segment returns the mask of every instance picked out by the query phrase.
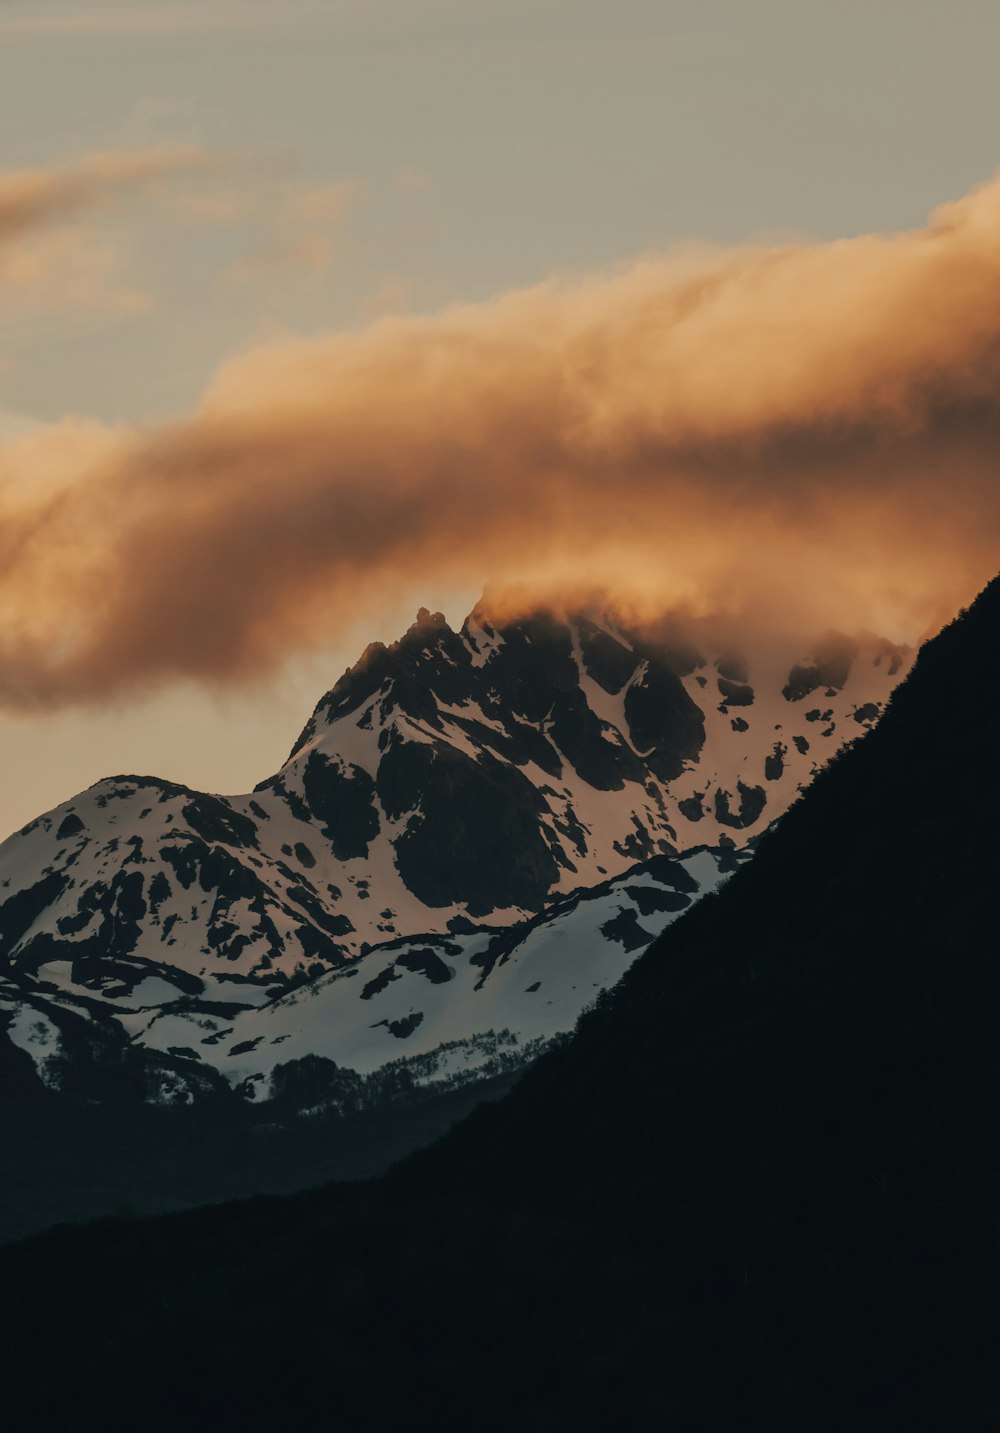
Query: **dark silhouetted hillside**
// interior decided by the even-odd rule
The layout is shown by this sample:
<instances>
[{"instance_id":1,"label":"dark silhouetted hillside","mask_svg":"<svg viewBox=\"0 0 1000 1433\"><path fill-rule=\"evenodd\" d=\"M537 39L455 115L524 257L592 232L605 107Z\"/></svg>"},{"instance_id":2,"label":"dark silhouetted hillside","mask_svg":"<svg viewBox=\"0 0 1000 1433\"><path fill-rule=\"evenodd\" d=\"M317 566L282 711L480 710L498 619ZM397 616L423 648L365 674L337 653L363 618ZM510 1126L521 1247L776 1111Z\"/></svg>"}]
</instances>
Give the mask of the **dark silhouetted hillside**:
<instances>
[{"instance_id":1,"label":"dark silhouetted hillside","mask_svg":"<svg viewBox=\"0 0 1000 1433\"><path fill-rule=\"evenodd\" d=\"M352 1427L556 1430L580 1428L973 1430L1000 1426L1000 1157L1000 973L995 912L1000 694L1000 580L925 650L879 726L837 760L719 895L705 898L652 948L563 1048L543 1058L509 1095L379 1182L185 1215L53 1233L0 1255L4 1343L37 1419L130 1409L139 1422L185 1418L190 1426L287 1426L301 1411Z\"/></svg>"}]
</instances>

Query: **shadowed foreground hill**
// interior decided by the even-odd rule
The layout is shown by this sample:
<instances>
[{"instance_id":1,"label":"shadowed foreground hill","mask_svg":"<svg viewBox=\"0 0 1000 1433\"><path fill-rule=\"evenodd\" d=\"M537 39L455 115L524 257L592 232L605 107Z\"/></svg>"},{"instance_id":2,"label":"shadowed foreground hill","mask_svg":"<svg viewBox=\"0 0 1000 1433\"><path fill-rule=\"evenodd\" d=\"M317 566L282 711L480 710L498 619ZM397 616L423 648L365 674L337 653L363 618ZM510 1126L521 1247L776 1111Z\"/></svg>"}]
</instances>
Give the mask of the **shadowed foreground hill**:
<instances>
[{"instance_id":1,"label":"shadowed foreground hill","mask_svg":"<svg viewBox=\"0 0 1000 1433\"><path fill-rule=\"evenodd\" d=\"M923 652L879 727L836 761L719 896L706 898L642 959L565 1047L544 1058L513 1092L381 1182L155 1220L55 1232L0 1254L3 1343L37 1421L63 1405L105 1416L131 1410L141 1426L183 1415L191 1426L252 1426L314 1404L329 1423L365 1419L365 1427L563 1429L568 1427L986 1429L1000 1424L1000 1156L1000 977L995 912L997 805L1000 798L1000 580Z\"/></svg>"}]
</instances>

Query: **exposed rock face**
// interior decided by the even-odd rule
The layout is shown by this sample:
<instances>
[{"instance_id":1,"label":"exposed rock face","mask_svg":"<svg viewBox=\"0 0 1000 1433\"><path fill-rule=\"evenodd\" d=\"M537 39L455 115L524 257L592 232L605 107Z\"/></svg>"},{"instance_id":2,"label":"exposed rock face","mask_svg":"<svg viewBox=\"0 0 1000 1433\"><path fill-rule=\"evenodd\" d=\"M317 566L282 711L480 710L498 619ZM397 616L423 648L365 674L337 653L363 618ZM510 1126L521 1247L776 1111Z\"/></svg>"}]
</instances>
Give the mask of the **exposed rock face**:
<instances>
[{"instance_id":1,"label":"exposed rock face","mask_svg":"<svg viewBox=\"0 0 1000 1433\"><path fill-rule=\"evenodd\" d=\"M697 887L712 886L733 852L771 824L839 745L876 720L909 655L879 639L828 636L803 660L714 649L699 633L669 624L628 632L594 613L559 620L543 614L498 627L478 608L457 633L425 609L399 643L372 646L319 703L283 768L249 795L223 799L149 777L111 777L31 824L0 847L0 992L15 1029L54 1080L68 1016L97 1022L106 1038L154 1048L180 1070L218 1065L229 1082L266 1076L280 1056L257 1013L328 976L364 974L358 988L403 978L450 990L449 939L470 959L481 957L500 927L520 931L575 891L604 889L631 870L701 848L716 853ZM460 1040L499 1028L483 998L461 1006L452 1020L415 1007L363 1023L371 1049L413 1040ZM626 895L593 926L593 939L619 953L645 946L680 907L659 887L638 906ZM569 1027L581 1002L547 990L549 1022L529 1022L534 1040ZM389 977L376 953L401 941L406 946ZM371 1065L366 1049L344 1036L358 1067ZM593 991L618 971L603 967ZM509 1018L528 1020L516 1001Z\"/></svg>"}]
</instances>

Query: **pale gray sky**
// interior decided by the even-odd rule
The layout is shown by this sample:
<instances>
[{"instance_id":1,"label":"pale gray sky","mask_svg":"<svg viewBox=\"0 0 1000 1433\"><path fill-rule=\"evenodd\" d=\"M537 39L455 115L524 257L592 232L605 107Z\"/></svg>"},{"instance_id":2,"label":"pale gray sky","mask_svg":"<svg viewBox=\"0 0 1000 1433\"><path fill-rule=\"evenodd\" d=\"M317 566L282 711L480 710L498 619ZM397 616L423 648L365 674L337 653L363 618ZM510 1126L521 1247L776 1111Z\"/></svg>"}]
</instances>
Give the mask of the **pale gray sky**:
<instances>
[{"instance_id":1,"label":"pale gray sky","mask_svg":"<svg viewBox=\"0 0 1000 1433\"><path fill-rule=\"evenodd\" d=\"M204 0L60 0L0 0L0 172L69 164L89 153L195 145L232 158L236 168L86 213L36 242L65 245L47 252L46 285L0 282L0 432L73 414L126 423L187 412L222 359L268 337L363 324L379 313L481 298L555 274L584 271L691 238L730 243L774 231L830 237L918 225L937 202L960 195L1000 166L1000 7L992 0L610 0ZM0 720L0 835L108 771L142 769L221 790L246 789L279 763L319 693L374 631L331 635L329 658L296 665L275 691L219 699L178 691L126 709ZM458 613L466 595L427 592L420 599Z\"/></svg>"}]
</instances>

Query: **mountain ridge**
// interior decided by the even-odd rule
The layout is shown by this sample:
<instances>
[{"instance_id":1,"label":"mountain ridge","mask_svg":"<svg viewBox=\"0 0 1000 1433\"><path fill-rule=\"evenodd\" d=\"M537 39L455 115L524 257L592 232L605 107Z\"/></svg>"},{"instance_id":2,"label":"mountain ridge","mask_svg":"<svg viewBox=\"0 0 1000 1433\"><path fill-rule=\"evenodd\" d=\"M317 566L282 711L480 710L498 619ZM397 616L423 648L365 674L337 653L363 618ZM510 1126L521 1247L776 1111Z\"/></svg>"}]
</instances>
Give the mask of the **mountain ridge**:
<instances>
[{"instance_id":1,"label":"mountain ridge","mask_svg":"<svg viewBox=\"0 0 1000 1433\"><path fill-rule=\"evenodd\" d=\"M284 1054L321 1055L365 1073L411 1052L424 1061L431 1043L467 1049L461 1076L491 1073L490 1041L507 1028L528 1046L571 1029L580 1010L701 891L712 888L805 784L829 750L874 722L910 654L882 639L829 634L805 660L800 651L736 651L714 632L672 619L628 632L598 614L536 615L495 626L480 605L457 631L425 608L398 643L372 645L320 700L282 767L245 796L223 798L150 776L109 777L27 826L0 847L0 1014L6 1012L8 1036L32 1055L42 1079L72 1081L67 1052L99 1044L113 1060L146 1049L151 1098L198 1099L220 1079L252 1098L265 1097ZM562 935L539 915L618 883L583 939L592 969L583 979L556 955ZM304 1049L282 1018L308 988L314 1044ZM359 959L368 963L362 1003L346 996ZM497 993L511 983L512 960L527 972L514 1003ZM697 851L713 852L690 878Z\"/></svg>"}]
</instances>

